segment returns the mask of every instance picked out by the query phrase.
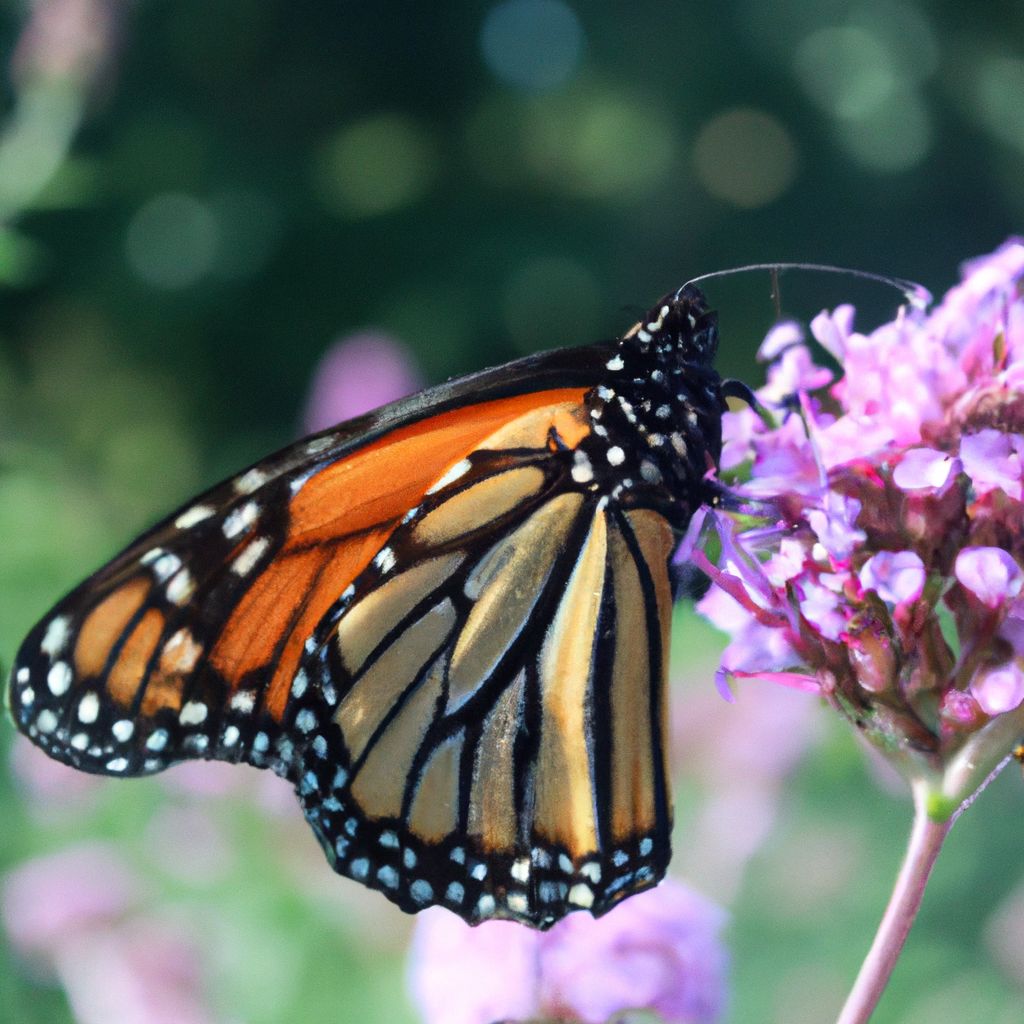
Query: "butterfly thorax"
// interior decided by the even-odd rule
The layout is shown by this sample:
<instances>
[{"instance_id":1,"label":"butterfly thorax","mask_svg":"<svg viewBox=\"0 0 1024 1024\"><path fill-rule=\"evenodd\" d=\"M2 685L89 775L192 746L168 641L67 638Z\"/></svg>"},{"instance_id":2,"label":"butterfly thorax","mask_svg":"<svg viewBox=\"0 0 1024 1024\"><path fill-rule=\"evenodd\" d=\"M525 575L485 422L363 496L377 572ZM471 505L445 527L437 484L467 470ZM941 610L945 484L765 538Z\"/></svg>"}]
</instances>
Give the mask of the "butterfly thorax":
<instances>
[{"instance_id":1,"label":"butterfly thorax","mask_svg":"<svg viewBox=\"0 0 1024 1024\"><path fill-rule=\"evenodd\" d=\"M624 335L606 366L607 378L587 395L593 433L577 448L575 477L610 481L611 495L624 504L653 504L682 529L705 498L705 476L717 464L721 448L721 417L725 407L720 378L712 365L717 346L717 318L695 287L664 298Z\"/></svg>"}]
</instances>

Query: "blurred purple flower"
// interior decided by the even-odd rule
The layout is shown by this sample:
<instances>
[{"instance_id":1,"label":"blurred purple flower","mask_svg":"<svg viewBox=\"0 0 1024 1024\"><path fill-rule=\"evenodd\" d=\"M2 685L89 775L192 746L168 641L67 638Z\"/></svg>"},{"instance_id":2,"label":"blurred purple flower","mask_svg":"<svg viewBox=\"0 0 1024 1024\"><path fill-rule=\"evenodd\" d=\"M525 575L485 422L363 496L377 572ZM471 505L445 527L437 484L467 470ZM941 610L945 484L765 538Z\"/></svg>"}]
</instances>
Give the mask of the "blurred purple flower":
<instances>
[{"instance_id":1,"label":"blurred purple flower","mask_svg":"<svg viewBox=\"0 0 1024 1024\"><path fill-rule=\"evenodd\" d=\"M414 1001L427 1024L491 1024L495 1021L528 1018L539 1013L539 934L513 922L491 921L472 928L451 912L439 907L425 910L417 916L411 949L409 981Z\"/></svg>"},{"instance_id":2,"label":"blurred purple flower","mask_svg":"<svg viewBox=\"0 0 1024 1024\"><path fill-rule=\"evenodd\" d=\"M381 332L366 331L347 336L334 343L323 356L315 372L304 418L304 429L310 433L325 429L337 423L357 416L418 390L423 385L410 353L402 343Z\"/></svg>"},{"instance_id":3,"label":"blurred purple flower","mask_svg":"<svg viewBox=\"0 0 1024 1024\"><path fill-rule=\"evenodd\" d=\"M716 1021L725 1008L727 957L718 937L725 921L725 912L681 883L666 879L661 885L624 901L616 910L596 920L580 914L570 915L541 938L541 1006L544 1013L554 1018L600 1024L624 1009L653 1010L667 1024Z\"/></svg>"},{"instance_id":4,"label":"blurred purple flower","mask_svg":"<svg viewBox=\"0 0 1024 1024\"><path fill-rule=\"evenodd\" d=\"M4 926L12 945L22 956L50 962L61 944L79 935L88 934L121 918L138 903L141 887L135 874L113 848L97 842L83 844L28 861L10 872L4 879L2 910Z\"/></svg>"},{"instance_id":5,"label":"blurred purple flower","mask_svg":"<svg viewBox=\"0 0 1024 1024\"><path fill-rule=\"evenodd\" d=\"M112 849L101 843L88 843L28 861L10 872L3 881L3 924L15 952L53 974L64 987L77 1024L206 1024L214 1019L202 999L202 958L196 945L168 923L146 916L143 888L133 869Z\"/></svg>"},{"instance_id":6,"label":"blurred purple flower","mask_svg":"<svg viewBox=\"0 0 1024 1024\"><path fill-rule=\"evenodd\" d=\"M37 77L67 79L87 84L103 70L111 58L116 38L121 5L115 0L37 0L32 5L32 12L14 51L12 62L16 79Z\"/></svg>"},{"instance_id":7,"label":"blurred purple flower","mask_svg":"<svg viewBox=\"0 0 1024 1024\"><path fill-rule=\"evenodd\" d=\"M893 479L897 487L905 491L924 489L941 489L960 471L961 463L959 459L952 458L948 453L928 448L912 448L905 453L893 470Z\"/></svg>"},{"instance_id":8,"label":"blurred purple flower","mask_svg":"<svg viewBox=\"0 0 1024 1024\"><path fill-rule=\"evenodd\" d=\"M984 429L975 434L962 438L960 450L964 468L970 478L978 496L982 497L991 491L1001 489L1011 498L1019 501L1022 497L1022 484L1024 477L1022 458L1024 454L1024 435L1019 433L1009 434L993 429Z\"/></svg>"},{"instance_id":9,"label":"blurred purple flower","mask_svg":"<svg viewBox=\"0 0 1024 1024\"><path fill-rule=\"evenodd\" d=\"M971 690L974 697L983 711L989 715L997 715L1017 708L1024 700L1024 672L1014 661L1003 666L979 673L972 683Z\"/></svg>"},{"instance_id":10,"label":"blurred purple flower","mask_svg":"<svg viewBox=\"0 0 1024 1024\"><path fill-rule=\"evenodd\" d=\"M655 889L633 896L599 920L579 913L561 920L549 932L535 932L508 922L487 922L472 929L447 911L435 909L418 917L411 955L410 986L426 1024L489 1024L496 1020L538 1018L601 1024L615 1014L630 1009L654 1010L669 1024L716 1021L724 1008L727 958L718 936L725 921L724 911L679 883L667 878Z\"/></svg>"},{"instance_id":11,"label":"blurred purple flower","mask_svg":"<svg viewBox=\"0 0 1024 1024\"><path fill-rule=\"evenodd\" d=\"M815 317L810 330L842 364L844 377L823 390L810 365L776 367L757 397L778 410L774 426L749 413L725 417L726 449L721 475L739 497L762 502L763 520L713 509L704 528L716 530L722 554L716 567L697 549L690 555L730 597L730 642L721 666L728 675L766 677L791 686L810 683L909 776L934 780L955 767L957 781L940 794L954 806L1000 762L1008 736L1020 736L1024 722L988 729L998 717L1024 707L1024 617L1018 612L1024 575L1024 398L1024 242L1012 239L995 253L965 265L963 280L930 315L911 305L867 336L855 331L851 306ZM721 627L722 599L709 595L699 606ZM798 394L780 395L775 381L792 382Z\"/></svg>"},{"instance_id":12,"label":"blurred purple flower","mask_svg":"<svg viewBox=\"0 0 1024 1024\"><path fill-rule=\"evenodd\" d=\"M15 736L10 753L11 770L26 798L30 812L44 818L53 813L65 814L85 811L93 807L95 795L106 787L106 781L97 776L84 773L56 761L19 734Z\"/></svg>"},{"instance_id":13,"label":"blurred purple flower","mask_svg":"<svg viewBox=\"0 0 1024 1024\"><path fill-rule=\"evenodd\" d=\"M157 920L137 919L117 928L97 931L61 945L56 958L56 972L65 989L76 1021L80 1024L211 1024L217 1019L202 998L204 986L203 960L193 942L177 928Z\"/></svg>"}]
</instances>

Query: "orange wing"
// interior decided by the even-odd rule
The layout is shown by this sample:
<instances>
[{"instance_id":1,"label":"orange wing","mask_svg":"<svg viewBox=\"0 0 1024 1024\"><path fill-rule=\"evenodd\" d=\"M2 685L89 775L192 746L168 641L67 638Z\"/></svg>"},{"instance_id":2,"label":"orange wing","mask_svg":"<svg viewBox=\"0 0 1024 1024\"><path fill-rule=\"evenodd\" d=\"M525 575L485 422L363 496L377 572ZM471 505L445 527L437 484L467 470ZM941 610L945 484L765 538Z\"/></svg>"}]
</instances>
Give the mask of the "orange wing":
<instances>
[{"instance_id":1,"label":"orange wing","mask_svg":"<svg viewBox=\"0 0 1024 1024\"><path fill-rule=\"evenodd\" d=\"M12 708L23 729L54 757L87 771L120 774L152 773L185 756L216 756L234 760L258 758L279 722L308 641L333 605L384 548L393 531L450 469L493 436L529 424L534 431L582 429L582 389L566 388L496 399L399 426L339 456L331 433L308 440L220 485L145 535L61 602L24 641L13 670ZM241 723L259 717L266 726L254 752L244 747Z\"/></svg>"}]
</instances>

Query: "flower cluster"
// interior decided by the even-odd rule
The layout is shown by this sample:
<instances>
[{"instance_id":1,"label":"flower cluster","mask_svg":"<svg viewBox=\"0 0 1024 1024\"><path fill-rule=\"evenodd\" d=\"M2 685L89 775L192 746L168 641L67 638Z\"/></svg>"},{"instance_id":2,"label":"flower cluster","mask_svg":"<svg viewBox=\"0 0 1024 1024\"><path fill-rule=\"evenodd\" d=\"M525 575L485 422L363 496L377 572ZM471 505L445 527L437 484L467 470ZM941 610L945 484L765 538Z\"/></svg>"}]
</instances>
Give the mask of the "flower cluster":
<instances>
[{"instance_id":1,"label":"flower cluster","mask_svg":"<svg viewBox=\"0 0 1024 1024\"><path fill-rule=\"evenodd\" d=\"M793 324L777 326L764 342L762 354L774 360L758 398L768 410L727 413L721 472L741 510L711 512L720 551L716 566L700 550L689 553L719 585L701 603L702 612L732 635L723 659L722 678L759 676L823 694L913 779L936 781L951 814L1007 755L1024 728L1024 344L1024 243L1012 239L993 254L965 265L963 279L930 315L912 305L868 335L855 332L852 306L821 314L811 324L811 334L844 369L841 380L817 363Z\"/></svg>"},{"instance_id":2,"label":"flower cluster","mask_svg":"<svg viewBox=\"0 0 1024 1024\"><path fill-rule=\"evenodd\" d=\"M727 959L718 934L726 921L724 911L680 883L667 878L656 888L633 896L601 919L575 913L557 923L549 932L535 932L513 922L491 921L473 928L439 907L419 914L414 936L410 980L414 998L427 1024L489 1024L494 1020L537 1019L600 1024L630 1008L652 1011L668 1024L704 1024L718 1019L724 1008Z\"/></svg>"}]
</instances>

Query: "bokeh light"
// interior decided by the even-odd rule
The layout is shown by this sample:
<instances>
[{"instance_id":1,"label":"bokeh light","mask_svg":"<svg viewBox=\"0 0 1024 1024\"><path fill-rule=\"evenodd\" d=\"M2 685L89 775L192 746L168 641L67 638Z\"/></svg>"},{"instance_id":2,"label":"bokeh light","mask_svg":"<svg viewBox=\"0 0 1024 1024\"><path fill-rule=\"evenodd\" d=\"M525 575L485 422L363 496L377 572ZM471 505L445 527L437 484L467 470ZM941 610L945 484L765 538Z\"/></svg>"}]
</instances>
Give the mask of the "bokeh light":
<instances>
[{"instance_id":1,"label":"bokeh light","mask_svg":"<svg viewBox=\"0 0 1024 1024\"><path fill-rule=\"evenodd\" d=\"M992 135L1004 143L1024 153L1024 59L1004 56L991 56L985 58L981 64L972 92L973 110L976 117Z\"/></svg>"},{"instance_id":2,"label":"bokeh light","mask_svg":"<svg viewBox=\"0 0 1024 1024\"><path fill-rule=\"evenodd\" d=\"M750 108L735 108L718 114L703 125L694 143L693 152L695 171L703 187L712 195L740 208L750 209L766 205L781 196L792 185L797 169L797 150L791 134L777 118L766 112Z\"/></svg>"},{"instance_id":3,"label":"bokeh light","mask_svg":"<svg viewBox=\"0 0 1024 1024\"><path fill-rule=\"evenodd\" d=\"M140 208L129 223L125 240L126 255L130 266L139 278L156 288L167 289L185 288L201 280L210 270L213 264L219 240L217 222L208 205L193 196L177 193L166 193L151 199Z\"/></svg>"},{"instance_id":4,"label":"bokeh light","mask_svg":"<svg viewBox=\"0 0 1024 1024\"><path fill-rule=\"evenodd\" d=\"M583 29L574 10L561 0L504 0L490 9L484 19L480 36L480 45L485 64L500 82L529 91L542 91L562 84L574 74L580 62L584 41Z\"/></svg>"},{"instance_id":5,"label":"bokeh light","mask_svg":"<svg viewBox=\"0 0 1024 1024\"><path fill-rule=\"evenodd\" d=\"M525 111L522 132L523 155L530 171L547 185L562 191L595 198L636 194L652 188L668 174L677 150L676 130L670 117L655 98L642 98L603 89L584 88L536 100Z\"/></svg>"},{"instance_id":6,"label":"bokeh light","mask_svg":"<svg viewBox=\"0 0 1024 1024\"><path fill-rule=\"evenodd\" d=\"M430 186L437 170L434 148L428 133L412 119L401 114L387 113L368 117L342 129L322 147L314 169L316 189L323 203L334 212L344 217L365 217L388 213L414 202L422 196Z\"/></svg>"}]
</instances>

